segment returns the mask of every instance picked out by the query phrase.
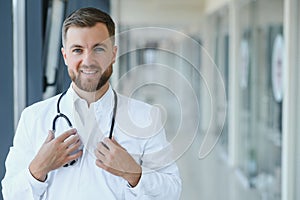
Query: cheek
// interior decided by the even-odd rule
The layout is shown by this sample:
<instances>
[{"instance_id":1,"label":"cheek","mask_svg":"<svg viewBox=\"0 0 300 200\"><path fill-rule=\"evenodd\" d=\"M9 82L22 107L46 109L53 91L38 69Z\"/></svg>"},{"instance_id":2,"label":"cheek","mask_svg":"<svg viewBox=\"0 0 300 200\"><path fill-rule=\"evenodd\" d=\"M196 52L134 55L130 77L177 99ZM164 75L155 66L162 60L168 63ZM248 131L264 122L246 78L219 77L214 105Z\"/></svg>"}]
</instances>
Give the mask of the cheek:
<instances>
[{"instance_id":1,"label":"cheek","mask_svg":"<svg viewBox=\"0 0 300 200\"><path fill-rule=\"evenodd\" d=\"M76 77L74 70L68 67L68 73L72 81L74 81Z\"/></svg>"},{"instance_id":2,"label":"cheek","mask_svg":"<svg viewBox=\"0 0 300 200\"><path fill-rule=\"evenodd\" d=\"M73 60L68 60L68 70L70 70L74 72L74 73L78 73L77 72L79 68L79 66L81 62L79 60L71 59Z\"/></svg>"},{"instance_id":3,"label":"cheek","mask_svg":"<svg viewBox=\"0 0 300 200\"><path fill-rule=\"evenodd\" d=\"M99 63L99 64L101 67L102 68L105 70L106 69L112 64L114 63L114 60L113 60L111 55L106 55L108 56L102 56L101 59L98 59Z\"/></svg>"},{"instance_id":4,"label":"cheek","mask_svg":"<svg viewBox=\"0 0 300 200\"><path fill-rule=\"evenodd\" d=\"M82 58L77 56L75 56L70 53L68 53L65 59L65 63L67 64L68 68L72 69L72 70L76 71L79 65L82 61Z\"/></svg>"}]
</instances>

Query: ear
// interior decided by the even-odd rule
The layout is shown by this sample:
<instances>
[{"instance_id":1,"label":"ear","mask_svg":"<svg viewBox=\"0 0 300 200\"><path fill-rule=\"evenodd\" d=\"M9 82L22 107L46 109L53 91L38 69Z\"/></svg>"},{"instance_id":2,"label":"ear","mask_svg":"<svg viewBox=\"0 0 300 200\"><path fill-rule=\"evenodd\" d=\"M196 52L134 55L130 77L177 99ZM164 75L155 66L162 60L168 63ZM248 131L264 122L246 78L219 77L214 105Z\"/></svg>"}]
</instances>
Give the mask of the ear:
<instances>
[{"instance_id":1,"label":"ear","mask_svg":"<svg viewBox=\"0 0 300 200\"><path fill-rule=\"evenodd\" d=\"M112 52L113 50L112 64L114 64L116 60L117 52L117 46L113 46Z\"/></svg>"},{"instance_id":2,"label":"ear","mask_svg":"<svg viewBox=\"0 0 300 200\"><path fill-rule=\"evenodd\" d=\"M61 48L61 52L63 56L64 62L66 66L68 65L67 62L67 58L66 53L63 47Z\"/></svg>"}]
</instances>

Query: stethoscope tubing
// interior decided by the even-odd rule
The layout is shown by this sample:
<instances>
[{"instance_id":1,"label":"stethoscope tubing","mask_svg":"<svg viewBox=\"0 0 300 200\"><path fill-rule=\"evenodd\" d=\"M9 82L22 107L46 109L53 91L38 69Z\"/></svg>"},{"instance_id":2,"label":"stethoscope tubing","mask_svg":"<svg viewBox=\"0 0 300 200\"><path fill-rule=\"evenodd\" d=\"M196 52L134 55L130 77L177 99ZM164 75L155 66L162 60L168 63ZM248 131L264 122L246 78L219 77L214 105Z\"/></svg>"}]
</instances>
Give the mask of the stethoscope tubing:
<instances>
[{"instance_id":1,"label":"stethoscope tubing","mask_svg":"<svg viewBox=\"0 0 300 200\"><path fill-rule=\"evenodd\" d=\"M67 90L60 95L60 96L57 102L57 114L53 120L52 125L52 130L55 134L56 128L56 122L58 118L64 118L70 127L72 128L73 126L69 118L64 114L60 111L60 103L62 98L67 92ZM114 103L112 119L111 124L109 135L109 139L112 139L113 132L114 128L116 115L117 109L117 104L118 100L117 95L115 91L116 90L113 90L114 98Z\"/></svg>"}]
</instances>

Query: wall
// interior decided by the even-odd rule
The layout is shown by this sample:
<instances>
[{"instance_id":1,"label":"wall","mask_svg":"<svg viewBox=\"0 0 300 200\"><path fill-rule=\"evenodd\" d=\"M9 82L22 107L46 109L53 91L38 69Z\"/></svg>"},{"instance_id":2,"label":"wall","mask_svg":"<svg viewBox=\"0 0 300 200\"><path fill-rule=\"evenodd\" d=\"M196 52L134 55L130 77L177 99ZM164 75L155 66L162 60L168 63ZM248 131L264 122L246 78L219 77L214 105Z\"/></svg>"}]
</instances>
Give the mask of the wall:
<instances>
[{"instance_id":1,"label":"wall","mask_svg":"<svg viewBox=\"0 0 300 200\"><path fill-rule=\"evenodd\" d=\"M2 0L0 7L0 25L2 28L0 40L0 43L3 48L0 48L1 71L0 76L0 91L1 95L0 102L0 124L1 128L0 135L1 140L0 141L0 180L2 180L5 171L4 164L5 159L9 149L9 147L12 143L13 131L13 75L12 39L12 6L10 0ZM0 200L2 200L2 193L0 193ZM0 191L2 188L0 185Z\"/></svg>"}]
</instances>

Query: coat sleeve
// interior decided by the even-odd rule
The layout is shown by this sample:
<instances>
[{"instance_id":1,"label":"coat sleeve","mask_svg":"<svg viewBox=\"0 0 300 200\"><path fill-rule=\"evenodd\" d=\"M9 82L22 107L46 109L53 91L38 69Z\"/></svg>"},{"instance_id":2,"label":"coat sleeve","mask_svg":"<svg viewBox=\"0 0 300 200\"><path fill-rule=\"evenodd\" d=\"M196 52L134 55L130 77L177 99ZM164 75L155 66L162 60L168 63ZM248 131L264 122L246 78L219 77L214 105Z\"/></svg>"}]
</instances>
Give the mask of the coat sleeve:
<instances>
[{"instance_id":1,"label":"coat sleeve","mask_svg":"<svg viewBox=\"0 0 300 200\"><path fill-rule=\"evenodd\" d=\"M159 132L149 138L145 144L144 152L141 158L142 174L141 178L138 184L133 188L128 185L125 191L125 199L150 200L158 199L171 200L176 200L180 198L181 190L181 180L178 168L175 161L175 157L173 157L173 148L171 144L166 139L165 131L162 127ZM158 112L156 116L158 120L158 126L161 126L160 113Z\"/></svg>"},{"instance_id":2,"label":"coat sleeve","mask_svg":"<svg viewBox=\"0 0 300 200\"><path fill-rule=\"evenodd\" d=\"M31 161L35 157L35 152L33 142L29 136L28 133L27 123L32 123L32 120L25 109L22 113L14 138L13 145L10 149L5 163L6 171L4 178L2 181L2 193L5 200L14 200L18 199L29 200L36 200L41 199L46 190L48 185L47 181L45 182L40 182L35 179L31 174L28 168Z\"/></svg>"},{"instance_id":3,"label":"coat sleeve","mask_svg":"<svg viewBox=\"0 0 300 200\"><path fill-rule=\"evenodd\" d=\"M152 200L156 199L158 200L162 199L167 200L177 200L180 198L181 188L181 180L178 173L178 170L175 164L159 170L152 170L146 169L142 166L143 170L142 175L140 181L136 187L132 188L128 185L125 194L125 199L148 200Z\"/></svg>"}]
</instances>

